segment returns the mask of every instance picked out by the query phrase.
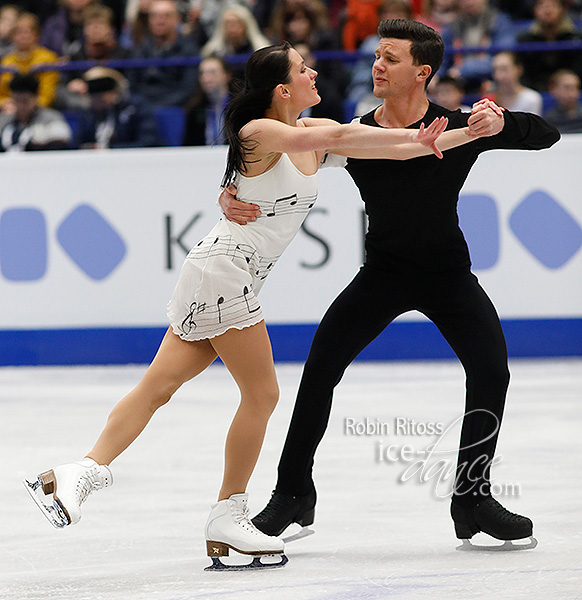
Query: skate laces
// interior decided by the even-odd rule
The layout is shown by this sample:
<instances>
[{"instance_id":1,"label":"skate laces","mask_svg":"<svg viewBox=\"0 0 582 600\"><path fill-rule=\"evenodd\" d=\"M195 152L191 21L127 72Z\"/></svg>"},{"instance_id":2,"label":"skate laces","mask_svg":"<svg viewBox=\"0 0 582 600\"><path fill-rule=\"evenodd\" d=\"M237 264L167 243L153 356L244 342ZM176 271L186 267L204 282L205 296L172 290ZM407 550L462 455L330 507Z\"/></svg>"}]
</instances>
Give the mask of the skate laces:
<instances>
[{"instance_id":1,"label":"skate laces","mask_svg":"<svg viewBox=\"0 0 582 600\"><path fill-rule=\"evenodd\" d=\"M250 514L248 506L246 502L242 503L229 502L232 517L235 523L248 531L259 535L263 535L253 524L250 519Z\"/></svg>"},{"instance_id":2,"label":"skate laces","mask_svg":"<svg viewBox=\"0 0 582 600\"><path fill-rule=\"evenodd\" d=\"M267 505L256 518L262 521L264 519L268 521L273 518L277 519L283 511L287 511L289 507L293 505L295 498L286 494L277 492L273 492Z\"/></svg>"},{"instance_id":3,"label":"skate laces","mask_svg":"<svg viewBox=\"0 0 582 600\"><path fill-rule=\"evenodd\" d=\"M496 517L505 522L510 523L517 523L522 521L525 519L522 516L512 512L507 509L496 500L494 498L490 497L483 503L488 510L496 513Z\"/></svg>"},{"instance_id":4,"label":"skate laces","mask_svg":"<svg viewBox=\"0 0 582 600\"><path fill-rule=\"evenodd\" d=\"M76 488L76 493L79 504L82 504L93 491L101 489L103 486L103 482L99 472L100 470L99 466L97 465L85 471L79 478Z\"/></svg>"}]
</instances>

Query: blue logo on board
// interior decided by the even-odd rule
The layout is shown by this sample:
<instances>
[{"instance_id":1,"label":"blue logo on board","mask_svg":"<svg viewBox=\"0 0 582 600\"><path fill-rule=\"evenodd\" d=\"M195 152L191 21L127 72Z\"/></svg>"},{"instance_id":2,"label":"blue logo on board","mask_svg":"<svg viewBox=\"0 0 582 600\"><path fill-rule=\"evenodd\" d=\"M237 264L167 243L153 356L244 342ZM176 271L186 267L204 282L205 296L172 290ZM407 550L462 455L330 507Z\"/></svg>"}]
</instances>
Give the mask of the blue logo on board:
<instances>
[{"instance_id":1,"label":"blue logo on board","mask_svg":"<svg viewBox=\"0 0 582 600\"><path fill-rule=\"evenodd\" d=\"M548 194L543 191L537 191L528 195L511 214L509 223L512 231L528 251L541 263L549 269L558 269L567 263L579 250L582 245L582 230L578 224L566 210Z\"/></svg>"},{"instance_id":2,"label":"blue logo on board","mask_svg":"<svg viewBox=\"0 0 582 600\"><path fill-rule=\"evenodd\" d=\"M546 191L537 190L527 194L509 215L509 229L533 258L545 267L554 270L566 265L582 248L582 228L570 213ZM124 259L127 253L126 243L116 229L98 210L86 204L78 206L65 217L56 229L56 241L72 261L86 276L95 281L103 280L111 274ZM42 211L35 208L11 208L0 214L0 272L5 279L16 282L27 282L40 280L46 275L48 268L50 244L46 219ZM485 194L462 194L458 205L459 221L469 246L474 270L485 270L493 268L499 262L502 226L495 198Z\"/></svg>"},{"instance_id":3,"label":"blue logo on board","mask_svg":"<svg viewBox=\"0 0 582 600\"><path fill-rule=\"evenodd\" d=\"M542 190L536 190L525 197L511 213L509 219L509 228L526 250L540 263L548 269L558 269L563 266L576 255L582 246L582 228L567 210L548 193ZM500 226L497 205L492 196L471 194L462 194L458 208L460 226L464 233L470 250L474 270L483 270L492 268L498 262L500 250Z\"/></svg>"},{"instance_id":4,"label":"blue logo on board","mask_svg":"<svg viewBox=\"0 0 582 600\"><path fill-rule=\"evenodd\" d=\"M459 223L469 246L473 268L477 270L491 269L497 262L500 250L499 217L496 201L491 197L486 195L468 194L462 194L458 207Z\"/></svg>"},{"instance_id":5,"label":"blue logo on board","mask_svg":"<svg viewBox=\"0 0 582 600\"><path fill-rule=\"evenodd\" d=\"M61 247L78 268L90 278L97 281L105 278L113 272L126 256L127 251L125 243L114 227L95 209L88 205L78 205L57 227L56 238ZM35 208L16 208L6 210L0 218L0 270L4 278L13 281L35 281L45 276L48 266L49 246L46 220L43 213Z\"/></svg>"},{"instance_id":6,"label":"blue logo on board","mask_svg":"<svg viewBox=\"0 0 582 600\"><path fill-rule=\"evenodd\" d=\"M42 278L46 272L48 259L47 252L47 232L46 221L42 212L33 208L20 208L5 211L0 218L0 266L2 274L6 279L13 281L32 281Z\"/></svg>"}]
</instances>

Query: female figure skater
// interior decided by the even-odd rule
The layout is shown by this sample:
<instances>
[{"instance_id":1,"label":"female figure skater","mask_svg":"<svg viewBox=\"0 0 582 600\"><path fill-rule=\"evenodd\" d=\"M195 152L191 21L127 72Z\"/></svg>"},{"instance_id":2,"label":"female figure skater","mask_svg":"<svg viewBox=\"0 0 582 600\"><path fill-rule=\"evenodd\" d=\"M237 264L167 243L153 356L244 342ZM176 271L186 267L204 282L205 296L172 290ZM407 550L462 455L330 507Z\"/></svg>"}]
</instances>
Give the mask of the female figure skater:
<instances>
[{"instance_id":1,"label":"female figure skater","mask_svg":"<svg viewBox=\"0 0 582 600\"><path fill-rule=\"evenodd\" d=\"M34 482L24 481L33 498L56 528L74 524L81 518L81 505L92 491L111 486L113 479L108 465L135 440L158 408L165 404L182 384L199 374L219 355L240 388L241 400L226 440L224 476L217 503L213 505L205 530L208 552L217 568L225 568L217 557L227 555L230 548L244 554L257 555L249 567L274 566L260 563L260 554L279 554L284 565L283 541L260 533L250 522L245 489L259 455L268 420L278 400L278 388L270 343L257 294L276 261L297 232L317 196L317 168L326 150L350 156L374 158L409 158L433 152L442 155L434 143L447 125L446 119L437 119L425 130L371 128L357 124L341 125L328 120L298 119L300 112L320 101L315 83L317 72L306 67L300 55L286 44L257 50L247 63L245 90L232 100L225 119L229 153L223 184L236 183L239 197L259 205L263 215L255 222L244 227L224 219L188 254L167 310L171 324L154 359L139 384L115 406L99 439L83 460L42 472ZM468 129L446 132L441 139L444 149L472 140ZM430 76L430 67L419 65L419 77Z\"/></svg>"}]
</instances>

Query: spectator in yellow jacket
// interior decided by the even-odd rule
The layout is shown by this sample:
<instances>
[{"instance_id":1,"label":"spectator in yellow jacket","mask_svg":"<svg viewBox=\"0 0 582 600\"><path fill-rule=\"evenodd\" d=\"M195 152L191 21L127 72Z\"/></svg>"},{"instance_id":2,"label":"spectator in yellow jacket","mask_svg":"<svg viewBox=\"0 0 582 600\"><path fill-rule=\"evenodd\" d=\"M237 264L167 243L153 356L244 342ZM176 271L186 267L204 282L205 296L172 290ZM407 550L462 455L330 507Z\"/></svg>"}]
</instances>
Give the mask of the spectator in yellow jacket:
<instances>
[{"instance_id":1,"label":"spectator in yellow jacket","mask_svg":"<svg viewBox=\"0 0 582 600\"><path fill-rule=\"evenodd\" d=\"M37 16L31 13L23 13L17 20L12 39L15 49L1 60L1 65L16 72L27 73L43 64L56 62L59 58L55 53L43 47L38 45L40 33L40 26ZM54 102L59 76L57 71L39 71L37 75L39 82L39 91L38 100L40 106L48 107ZM3 72L0 79L0 107L10 100L10 91L9 84L13 77L13 72Z\"/></svg>"}]
</instances>

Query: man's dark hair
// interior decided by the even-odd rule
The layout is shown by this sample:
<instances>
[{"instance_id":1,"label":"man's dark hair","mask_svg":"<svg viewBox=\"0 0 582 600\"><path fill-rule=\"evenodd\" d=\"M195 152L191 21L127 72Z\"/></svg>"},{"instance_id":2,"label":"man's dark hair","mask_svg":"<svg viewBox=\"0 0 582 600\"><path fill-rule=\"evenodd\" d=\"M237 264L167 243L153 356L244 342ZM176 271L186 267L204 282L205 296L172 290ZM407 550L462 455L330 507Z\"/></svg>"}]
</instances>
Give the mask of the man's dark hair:
<instances>
[{"instance_id":1,"label":"man's dark hair","mask_svg":"<svg viewBox=\"0 0 582 600\"><path fill-rule=\"evenodd\" d=\"M428 64L431 68L431 73L424 84L426 88L442 64L444 53L444 44L440 35L432 28L416 21L405 19L393 19L381 21L378 28L378 34L380 38L391 38L409 40L412 42L410 50L414 65L421 65Z\"/></svg>"}]
</instances>

